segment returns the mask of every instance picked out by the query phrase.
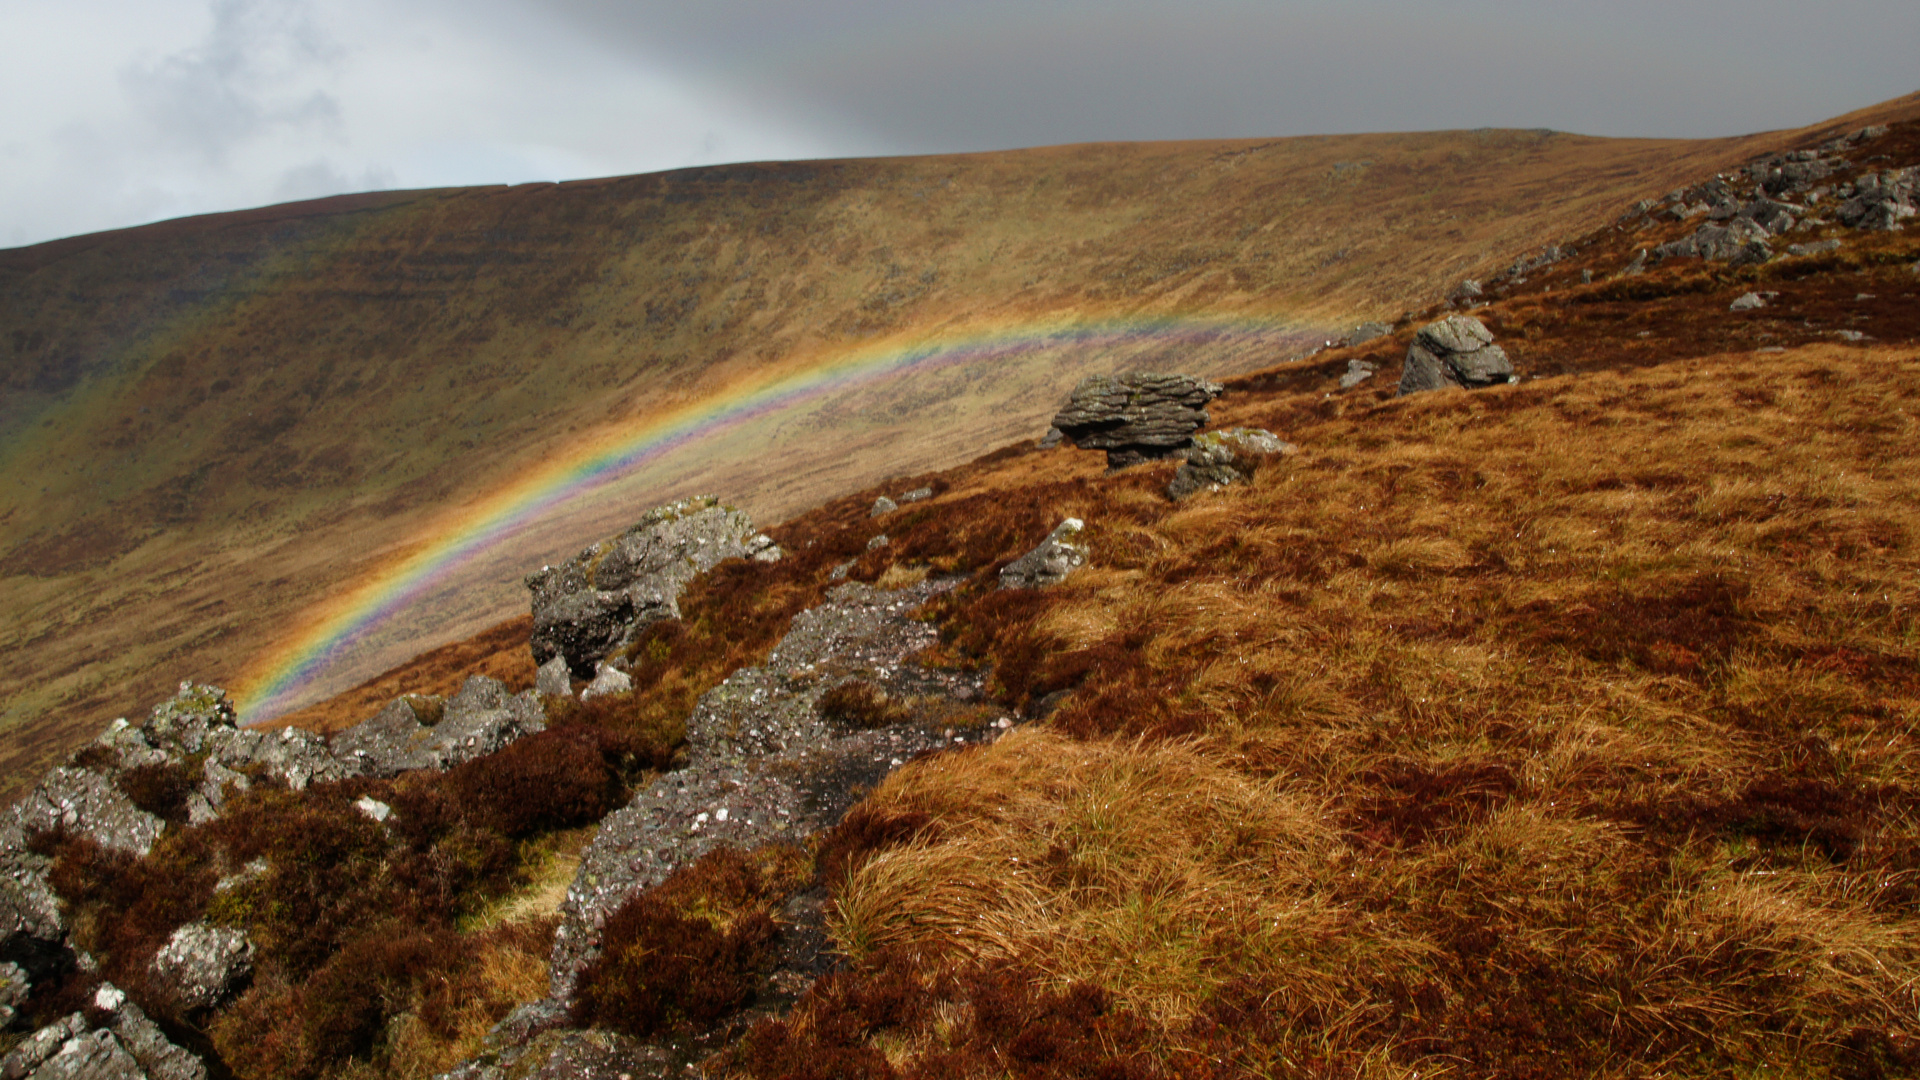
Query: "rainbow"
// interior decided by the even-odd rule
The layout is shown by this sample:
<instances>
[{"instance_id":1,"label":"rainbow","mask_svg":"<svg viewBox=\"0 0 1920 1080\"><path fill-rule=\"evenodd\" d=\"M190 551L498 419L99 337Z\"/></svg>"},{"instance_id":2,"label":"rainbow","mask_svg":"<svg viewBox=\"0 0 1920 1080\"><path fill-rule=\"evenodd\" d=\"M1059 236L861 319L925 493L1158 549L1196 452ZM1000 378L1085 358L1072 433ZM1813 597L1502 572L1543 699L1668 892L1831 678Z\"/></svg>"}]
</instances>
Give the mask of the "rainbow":
<instances>
[{"instance_id":1,"label":"rainbow","mask_svg":"<svg viewBox=\"0 0 1920 1080\"><path fill-rule=\"evenodd\" d=\"M380 629L490 551L545 515L609 487L645 465L746 425L792 411L827 395L959 365L986 363L1048 348L1098 349L1142 342L1173 344L1227 343L1299 347L1313 331L1273 320L1156 317L1027 325L960 339L874 346L848 351L800 371L745 381L601 438L572 454L516 476L491 493L437 521L411 553L321 606L286 640L246 665L236 692L243 721L260 722L302 705L331 668L346 659Z\"/></svg>"}]
</instances>

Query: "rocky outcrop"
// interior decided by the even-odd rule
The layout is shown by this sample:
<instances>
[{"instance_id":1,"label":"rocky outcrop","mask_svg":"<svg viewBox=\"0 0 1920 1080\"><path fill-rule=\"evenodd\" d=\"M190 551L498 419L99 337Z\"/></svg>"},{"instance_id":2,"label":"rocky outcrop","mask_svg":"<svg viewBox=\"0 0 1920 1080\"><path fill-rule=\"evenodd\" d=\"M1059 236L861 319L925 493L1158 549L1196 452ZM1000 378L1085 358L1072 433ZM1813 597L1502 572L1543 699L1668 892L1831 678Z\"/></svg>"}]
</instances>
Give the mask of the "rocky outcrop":
<instances>
[{"instance_id":1,"label":"rocky outcrop","mask_svg":"<svg viewBox=\"0 0 1920 1080\"><path fill-rule=\"evenodd\" d=\"M1421 328L1408 350L1398 391L1402 395L1452 386L1474 389L1513 381L1513 367L1507 355L1495 342L1492 334L1478 318L1456 315Z\"/></svg>"},{"instance_id":2,"label":"rocky outcrop","mask_svg":"<svg viewBox=\"0 0 1920 1080\"><path fill-rule=\"evenodd\" d=\"M1890 231L1904 228L1904 222L1920 212L1916 207L1916 195L1920 190L1920 166L1905 169L1866 173L1848 190L1843 188L1840 195L1846 200L1835 213L1840 222L1852 228L1874 231Z\"/></svg>"},{"instance_id":3,"label":"rocky outcrop","mask_svg":"<svg viewBox=\"0 0 1920 1080\"><path fill-rule=\"evenodd\" d=\"M564 900L553 952L552 993L557 1004L571 1000L581 970L598 953L598 931L614 909L721 844L747 848L775 841L798 841L838 820L863 789L920 752L980 739L998 728L957 730L948 718L956 704L983 701L979 674L921 669L910 658L939 638L935 628L909 617L920 605L959 583L949 578L889 591L854 582L830 589L826 603L797 615L788 632L762 665L740 669L702 697L687 721L687 763L638 792L627 806L604 819ZM867 682L892 701L921 703L894 723L872 728L847 728L822 715L820 701L831 690L852 680Z\"/></svg>"},{"instance_id":4,"label":"rocky outcrop","mask_svg":"<svg viewBox=\"0 0 1920 1080\"><path fill-rule=\"evenodd\" d=\"M1060 583L1087 561L1088 551L1078 538L1085 526L1079 518L1067 518L1058 525L1040 545L1009 563L999 573L999 588L1003 590L1041 588Z\"/></svg>"},{"instance_id":5,"label":"rocky outcrop","mask_svg":"<svg viewBox=\"0 0 1920 1080\"><path fill-rule=\"evenodd\" d=\"M1081 449L1107 450L1109 468L1120 469L1149 460L1169 457L1190 444L1192 435L1210 420L1204 406L1224 391L1220 385L1185 375L1136 372L1117 375L1089 375L1076 386L1066 407L1055 417L1051 425Z\"/></svg>"},{"instance_id":6,"label":"rocky outcrop","mask_svg":"<svg viewBox=\"0 0 1920 1080\"><path fill-rule=\"evenodd\" d=\"M1235 428L1224 431L1208 433L1197 437L1193 446L1182 453L1185 459L1169 485L1168 493L1176 502L1203 491L1212 490L1247 481L1249 458L1294 453L1296 448L1262 429Z\"/></svg>"},{"instance_id":7,"label":"rocky outcrop","mask_svg":"<svg viewBox=\"0 0 1920 1080\"><path fill-rule=\"evenodd\" d=\"M333 736L332 754L350 774L385 778L416 769L443 770L494 752L520 738L546 729L545 713L537 690L511 694L502 682L485 676L470 676L456 696L443 702L414 696L398 698L371 719Z\"/></svg>"},{"instance_id":8,"label":"rocky outcrop","mask_svg":"<svg viewBox=\"0 0 1920 1080\"><path fill-rule=\"evenodd\" d=\"M574 675L590 679L598 663L655 622L679 616L678 599L687 582L727 558L775 561L782 555L771 539L757 532L745 512L723 505L713 496L700 496L656 508L622 534L589 547L558 567L545 567L524 579L532 595L534 623L531 644L536 665L563 656Z\"/></svg>"},{"instance_id":9,"label":"rocky outcrop","mask_svg":"<svg viewBox=\"0 0 1920 1080\"><path fill-rule=\"evenodd\" d=\"M216 1007L230 999L251 975L255 948L243 931L197 921L177 929L148 965L153 988L184 1014Z\"/></svg>"},{"instance_id":10,"label":"rocky outcrop","mask_svg":"<svg viewBox=\"0 0 1920 1080\"><path fill-rule=\"evenodd\" d=\"M1736 266L1764 263L1772 258L1774 254L1768 242L1773 234L1763 226L1749 218L1733 218L1724 225L1705 225L1691 235L1653 248L1653 254L1658 259L1681 258L1699 258L1709 261L1720 261Z\"/></svg>"},{"instance_id":11,"label":"rocky outcrop","mask_svg":"<svg viewBox=\"0 0 1920 1080\"><path fill-rule=\"evenodd\" d=\"M90 1012L75 1012L35 1032L0 1060L0 1076L12 1080L207 1080L207 1070L197 1057L171 1042L142 1010L111 984L103 983L95 993Z\"/></svg>"}]
</instances>

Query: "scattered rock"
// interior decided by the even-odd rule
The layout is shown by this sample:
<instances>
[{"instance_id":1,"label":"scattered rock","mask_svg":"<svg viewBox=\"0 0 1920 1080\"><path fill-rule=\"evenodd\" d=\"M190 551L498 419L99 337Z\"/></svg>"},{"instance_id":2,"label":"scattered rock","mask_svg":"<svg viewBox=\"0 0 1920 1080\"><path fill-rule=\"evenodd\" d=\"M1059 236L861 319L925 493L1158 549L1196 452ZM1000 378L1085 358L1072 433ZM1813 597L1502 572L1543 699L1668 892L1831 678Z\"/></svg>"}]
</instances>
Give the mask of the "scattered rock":
<instances>
[{"instance_id":1,"label":"scattered rock","mask_svg":"<svg viewBox=\"0 0 1920 1080\"><path fill-rule=\"evenodd\" d=\"M83 768L64 766L51 770L13 812L22 839L17 847L25 849L24 837L59 830L87 838L102 847L139 856L147 854L166 826L160 818L137 807L106 775Z\"/></svg>"},{"instance_id":2,"label":"scattered rock","mask_svg":"<svg viewBox=\"0 0 1920 1080\"><path fill-rule=\"evenodd\" d=\"M1075 518L1067 518L1036 548L1014 560L1000 571L1000 589L1022 589L1046 587L1060 583L1087 561L1088 551L1076 539L1084 529L1084 522Z\"/></svg>"},{"instance_id":3,"label":"scattered rock","mask_svg":"<svg viewBox=\"0 0 1920 1080\"><path fill-rule=\"evenodd\" d=\"M1481 282L1475 279L1463 279L1449 294L1448 299L1450 303L1470 305L1484 296L1484 292Z\"/></svg>"},{"instance_id":4,"label":"scattered rock","mask_svg":"<svg viewBox=\"0 0 1920 1080\"><path fill-rule=\"evenodd\" d=\"M564 657L556 655L540 666L536 674L535 691L543 697L554 698L571 698L573 693L572 687L571 672Z\"/></svg>"},{"instance_id":5,"label":"scattered rock","mask_svg":"<svg viewBox=\"0 0 1920 1080\"><path fill-rule=\"evenodd\" d=\"M922 501L933 496L933 487L927 486L908 491L899 497L899 503L904 504Z\"/></svg>"},{"instance_id":6,"label":"scattered rock","mask_svg":"<svg viewBox=\"0 0 1920 1080\"><path fill-rule=\"evenodd\" d=\"M1825 254L1840 250L1843 246L1843 241L1836 239L1828 239L1809 243L1788 245L1787 252L1790 256L1798 257Z\"/></svg>"},{"instance_id":7,"label":"scattered rock","mask_svg":"<svg viewBox=\"0 0 1920 1080\"><path fill-rule=\"evenodd\" d=\"M1207 433L1196 438L1193 446L1183 452L1184 461L1169 484L1168 495L1178 502L1200 491L1213 490L1247 480L1246 473L1234 465L1249 455L1268 455L1294 453L1297 448L1262 429L1235 428L1227 431Z\"/></svg>"},{"instance_id":8,"label":"scattered rock","mask_svg":"<svg viewBox=\"0 0 1920 1080\"><path fill-rule=\"evenodd\" d=\"M1639 249L1633 258L1620 272L1620 276L1636 276L1644 273L1648 259L1648 249Z\"/></svg>"},{"instance_id":9,"label":"scattered rock","mask_svg":"<svg viewBox=\"0 0 1920 1080\"><path fill-rule=\"evenodd\" d=\"M1059 445L1064 440L1064 433L1057 427L1050 427L1037 442L1038 447L1044 449L1050 449Z\"/></svg>"},{"instance_id":10,"label":"scattered rock","mask_svg":"<svg viewBox=\"0 0 1920 1080\"><path fill-rule=\"evenodd\" d=\"M1767 242L1771 235L1766 228L1748 218L1731 218L1725 225L1706 225L1689 236L1655 247L1655 258L1696 257L1711 261L1723 261L1735 266L1764 263L1774 256Z\"/></svg>"},{"instance_id":11,"label":"scattered rock","mask_svg":"<svg viewBox=\"0 0 1920 1080\"><path fill-rule=\"evenodd\" d=\"M464 1063L435 1080L521 1080L662 1080L683 1074L676 1069L672 1053L660 1047L643 1043L622 1034L608 1031L559 1029L540 1032L521 1045L513 1045L489 1058Z\"/></svg>"},{"instance_id":12,"label":"scattered rock","mask_svg":"<svg viewBox=\"0 0 1920 1080\"><path fill-rule=\"evenodd\" d=\"M898 509L898 504L892 499L883 495L876 499L870 512L870 518L875 518L894 511Z\"/></svg>"},{"instance_id":13,"label":"scattered rock","mask_svg":"<svg viewBox=\"0 0 1920 1080\"><path fill-rule=\"evenodd\" d=\"M1349 390L1363 382L1374 377L1377 370L1376 365L1371 362L1357 359L1349 359L1347 372L1341 376L1339 384L1341 390Z\"/></svg>"},{"instance_id":14,"label":"scattered rock","mask_svg":"<svg viewBox=\"0 0 1920 1080\"><path fill-rule=\"evenodd\" d=\"M388 777L414 769L442 770L491 753L526 735L545 730L545 715L536 690L511 695L500 681L483 676L471 676L456 696L440 705L437 716L429 698L407 697L397 698L373 718L335 736L331 747L335 758L365 776Z\"/></svg>"},{"instance_id":15,"label":"scattered rock","mask_svg":"<svg viewBox=\"0 0 1920 1080\"><path fill-rule=\"evenodd\" d=\"M1900 170L1864 173L1854 184L1852 196L1837 210L1836 215L1842 224L1858 229L1874 231L1890 231L1902 228L1902 222L1920 212L1915 205L1916 193L1920 188L1920 166Z\"/></svg>"},{"instance_id":16,"label":"scattered rock","mask_svg":"<svg viewBox=\"0 0 1920 1080\"><path fill-rule=\"evenodd\" d=\"M1736 312L1755 310L1765 307L1767 303L1767 296L1757 292L1749 292L1732 301L1728 310Z\"/></svg>"},{"instance_id":17,"label":"scattered rock","mask_svg":"<svg viewBox=\"0 0 1920 1080\"><path fill-rule=\"evenodd\" d=\"M720 504L714 496L701 496L656 508L619 536L594 544L558 567L546 567L524 579L532 595L534 622L531 644L536 664L543 664L556 655L565 657L571 671L582 678L592 677L596 663L659 620L679 617L678 598L689 580L727 558L779 559L771 539L756 534L750 518L743 512Z\"/></svg>"},{"instance_id":18,"label":"scattered rock","mask_svg":"<svg viewBox=\"0 0 1920 1080\"><path fill-rule=\"evenodd\" d=\"M255 950L247 935L240 930L196 922L178 928L150 962L149 971L153 988L184 1012L194 1012L215 1007L230 999L251 975ZM381 812L368 814L383 822L391 809L364 796L357 805L371 803Z\"/></svg>"},{"instance_id":19,"label":"scattered rock","mask_svg":"<svg viewBox=\"0 0 1920 1080\"><path fill-rule=\"evenodd\" d=\"M603 663L590 683L581 691L580 700L585 701L604 696L630 692L633 686L632 680L627 673L614 666Z\"/></svg>"},{"instance_id":20,"label":"scattered rock","mask_svg":"<svg viewBox=\"0 0 1920 1080\"><path fill-rule=\"evenodd\" d=\"M92 1004L102 1021L96 1029L85 1014L76 1012L36 1031L0 1060L0 1076L8 1080L206 1080L206 1069L196 1056L169 1041L156 1025L118 989L103 983Z\"/></svg>"},{"instance_id":21,"label":"scattered rock","mask_svg":"<svg viewBox=\"0 0 1920 1080\"><path fill-rule=\"evenodd\" d=\"M1870 340L1869 336L1862 332L1848 329L1833 331L1835 336L1848 343L1859 343Z\"/></svg>"},{"instance_id":22,"label":"scattered rock","mask_svg":"<svg viewBox=\"0 0 1920 1080\"><path fill-rule=\"evenodd\" d=\"M886 534L882 533L871 538L866 546L867 551L871 551L888 546L890 543L890 539Z\"/></svg>"},{"instance_id":23,"label":"scattered rock","mask_svg":"<svg viewBox=\"0 0 1920 1080\"><path fill-rule=\"evenodd\" d=\"M1185 375L1135 372L1115 376L1091 375L1076 386L1066 407L1054 418L1053 425L1079 448L1107 450L1109 467L1117 470L1148 460L1168 457L1190 444L1192 434L1209 421L1205 405L1224 391L1220 385Z\"/></svg>"},{"instance_id":24,"label":"scattered rock","mask_svg":"<svg viewBox=\"0 0 1920 1080\"><path fill-rule=\"evenodd\" d=\"M1594 279L1594 274L1591 268L1581 270L1581 280L1582 284L1591 284Z\"/></svg>"},{"instance_id":25,"label":"scattered rock","mask_svg":"<svg viewBox=\"0 0 1920 1080\"><path fill-rule=\"evenodd\" d=\"M1351 347L1384 337L1391 333L1391 327L1384 322L1370 321L1361 324L1346 334L1340 343L1344 346Z\"/></svg>"},{"instance_id":26,"label":"scattered rock","mask_svg":"<svg viewBox=\"0 0 1920 1080\"><path fill-rule=\"evenodd\" d=\"M1398 392L1402 395L1450 386L1472 389L1513 381L1513 367L1505 351L1495 344L1492 333L1478 319L1457 314L1422 328L1409 348Z\"/></svg>"}]
</instances>

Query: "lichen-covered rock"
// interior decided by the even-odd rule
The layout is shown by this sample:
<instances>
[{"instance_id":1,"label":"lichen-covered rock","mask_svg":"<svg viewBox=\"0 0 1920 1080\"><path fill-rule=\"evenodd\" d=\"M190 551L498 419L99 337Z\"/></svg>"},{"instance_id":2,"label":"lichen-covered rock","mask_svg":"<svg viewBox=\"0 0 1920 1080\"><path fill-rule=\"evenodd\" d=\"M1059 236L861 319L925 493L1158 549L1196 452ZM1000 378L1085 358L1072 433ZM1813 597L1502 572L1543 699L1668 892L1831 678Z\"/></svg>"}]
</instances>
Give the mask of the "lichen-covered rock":
<instances>
[{"instance_id":1,"label":"lichen-covered rock","mask_svg":"<svg viewBox=\"0 0 1920 1080\"><path fill-rule=\"evenodd\" d=\"M1085 526L1081 519L1067 518L1059 525L1034 549L1014 560L999 572L999 589L1025 589L1046 587L1060 583L1087 561L1089 551L1077 540Z\"/></svg>"},{"instance_id":2,"label":"lichen-covered rock","mask_svg":"<svg viewBox=\"0 0 1920 1080\"><path fill-rule=\"evenodd\" d=\"M215 1007L228 1000L251 974L255 948L243 931L197 921L178 928L151 961L149 968L153 987L179 1009L188 1013Z\"/></svg>"},{"instance_id":3,"label":"lichen-covered rock","mask_svg":"<svg viewBox=\"0 0 1920 1080\"><path fill-rule=\"evenodd\" d=\"M545 714L537 690L512 695L500 681L484 676L470 676L457 695L434 708L421 704L423 698L398 698L371 719L334 736L330 751L344 766L367 776L388 777L416 769L442 770L494 752L520 738L545 729Z\"/></svg>"},{"instance_id":4,"label":"lichen-covered rock","mask_svg":"<svg viewBox=\"0 0 1920 1080\"><path fill-rule=\"evenodd\" d=\"M1824 240L1802 244L1792 244L1787 247L1787 254L1794 257L1803 257L1830 253L1839 250L1844 246L1842 240L1829 238Z\"/></svg>"},{"instance_id":5,"label":"lichen-covered rock","mask_svg":"<svg viewBox=\"0 0 1920 1080\"><path fill-rule=\"evenodd\" d=\"M591 546L559 566L544 568L524 579L532 595L534 625L530 643L536 664L543 664L555 656L563 656L574 674L591 678L597 663L657 621L679 617L678 597L691 579L727 558L779 559L779 550L769 538L758 534L746 513L720 504L714 496L703 496L657 507L624 533Z\"/></svg>"},{"instance_id":6,"label":"lichen-covered rock","mask_svg":"<svg viewBox=\"0 0 1920 1080\"><path fill-rule=\"evenodd\" d=\"M1475 389L1512 381L1513 371L1510 359L1494 341L1493 335L1480 320L1465 315L1456 315L1421 328L1408 350L1398 391L1401 395L1453 386Z\"/></svg>"},{"instance_id":7,"label":"lichen-covered rock","mask_svg":"<svg viewBox=\"0 0 1920 1080\"><path fill-rule=\"evenodd\" d=\"M1852 197L1839 208L1836 215L1843 224L1858 229L1873 231L1890 231L1902 228L1905 221L1917 215L1916 197L1920 195L1920 166L1906 169L1866 173L1855 183Z\"/></svg>"},{"instance_id":8,"label":"lichen-covered rock","mask_svg":"<svg viewBox=\"0 0 1920 1080\"><path fill-rule=\"evenodd\" d=\"M87 838L105 848L145 856L166 826L160 818L139 808L107 776L87 769L64 766L53 768L15 809L17 824L26 835L59 830Z\"/></svg>"},{"instance_id":9,"label":"lichen-covered rock","mask_svg":"<svg viewBox=\"0 0 1920 1080\"><path fill-rule=\"evenodd\" d=\"M883 495L877 498L870 511L869 518L876 518L892 512L898 509L898 504L892 499Z\"/></svg>"},{"instance_id":10,"label":"lichen-covered rock","mask_svg":"<svg viewBox=\"0 0 1920 1080\"><path fill-rule=\"evenodd\" d=\"M1136 372L1117 375L1094 375L1080 381L1066 406L1051 423L1079 448L1107 450L1109 468L1122 468L1148 460L1167 457L1190 444L1191 436L1210 420L1204 406L1224 391L1220 385L1186 375Z\"/></svg>"},{"instance_id":11,"label":"lichen-covered rock","mask_svg":"<svg viewBox=\"0 0 1920 1080\"><path fill-rule=\"evenodd\" d=\"M1196 437L1193 446L1182 452L1184 461L1169 484L1168 495L1177 501L1202 491L1212 490L1247 480L1246 471L1234 466L1250 455L1275 455L1295 452L1296 448L1263 429L1235 428L1224 431L1207 433Z\"/></svg>"}]
</instances>

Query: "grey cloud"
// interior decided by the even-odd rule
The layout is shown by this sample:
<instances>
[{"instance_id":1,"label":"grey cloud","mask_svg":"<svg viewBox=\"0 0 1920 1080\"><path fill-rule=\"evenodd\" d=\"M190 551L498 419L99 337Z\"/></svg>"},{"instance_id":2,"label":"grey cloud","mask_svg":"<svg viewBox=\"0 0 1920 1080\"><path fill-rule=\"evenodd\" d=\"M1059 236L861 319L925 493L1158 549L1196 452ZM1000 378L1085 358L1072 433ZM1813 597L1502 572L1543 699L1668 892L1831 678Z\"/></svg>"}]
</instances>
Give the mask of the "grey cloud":
<instances>
[{"instance_id":1,"label":"grey cloud","mask_svg":"<svg viewBox=\"0 0 1920 1080\"><path fill-rule=\"evenodd\" d=\"M1700 137L1805 123L1912 91L1911 54L1920 37L1920 7L1909 0L1832 0L1814 21L1803 4L1777 0L1711 0L1678 4L1639 0L1461 0L1443 5L1394 0L1323 2L1025 0L1020 4L911 0L703 0L532 0L608 41L697 72L719 73L764 108L849 125L879 152L936 152L1111 139L1166 139L1484 126L1547 126L1596 134Z\"/></svg>"},{"instance_id":2,"label":"grey cloud","mask_svg":"<svg viewBox=\"0 0 1920 1080\"><path fill-rule=\"evenodd\" d=\"M350 191L367 191L393 187L398 180L392 168L372 167L365 170L356 178L336 168L324 158L316 160L285 170L274 187L272 197L277 203L319 198Z\"/></svg>"},{"instance_id":3,"label":"grey cloud","mask_svg":"<svg viewBox=\"0 0 1920 1080\"><path fill-rule=\"evenodd\" d=\"M333 95L310 84L338 63L343 51L316 28L302 0L213 0L213 27L205 39L190 49L154 61L130 65L121 72L121 85L147 123L147 137L164 148L194 154L211 163L220 163L235 148L278 128L338 134L340 109Z\"/></svg>"}]
</instances>

